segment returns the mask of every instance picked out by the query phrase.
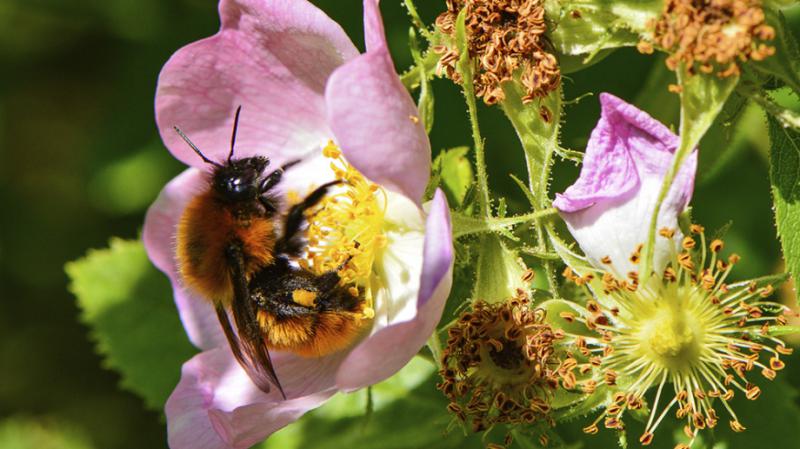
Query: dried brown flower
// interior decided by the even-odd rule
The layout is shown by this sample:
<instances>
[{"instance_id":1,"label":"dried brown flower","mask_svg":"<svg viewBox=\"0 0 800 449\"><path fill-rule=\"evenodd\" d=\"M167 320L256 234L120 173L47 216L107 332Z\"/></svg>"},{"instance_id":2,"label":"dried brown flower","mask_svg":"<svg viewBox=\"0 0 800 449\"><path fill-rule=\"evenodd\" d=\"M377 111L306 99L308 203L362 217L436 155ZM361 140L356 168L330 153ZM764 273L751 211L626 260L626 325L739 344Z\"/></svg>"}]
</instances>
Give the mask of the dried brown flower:
<instances>
[{"instance_id":1,"label":"dried brown flower","mask_svg":"<svg viewBox=\"0 0 800 449\"><path fill-rule=\"evenodd\" d=\"M676 69L680 63L685 63L690 75L698 70L703 73L715 73L721 78L738 75L740 71L739 64L750 60L759 61L775 53L775 48L767 44L775 37L775 30L770 26L765 24L765 17L760 0L667 0L659 18L651 23L654 43L672 54L665 61L670 70ZM638 48L642 51L650 48L648 42L641 42Z\"/></svg>"},{"instance_id":2,"label":"dried brown flower","mask_svg":"<svg viewBox=\"0 0 800 449\"><path fill-rule=\"evenodd\" d=\"M577 363L571 358L561 358L554 345L563 338L563 332L555 329L545 322L545 312L540 309L531 309L527 296L524 292L505 302L492 304L477 302L470 311L465 312L449 330L447 346L443 352L441 375L443 380L437 387L451 400L447 409L461 421L467 423L477 432L487 430L499 424L516 425L540 422L553 425L550 415L550 399L554 390L562 383L574 382Z\"/></svg>"},{"instance_id":3,"label":"dried brown flower","mask_svg":"<svg viewBox=\"0 0 800 449\"><path fill-rule=\"evenodd\" d=\"M544 17L543 0L446 0L447 10L436 18L436 26L443 33L454 38L456 18L463 7L467 9L465 21L468 50L476 68L474 79L476 95L483 98L485 104L494 104L506 98L500 83L512 80L515 72L520 71L520 81L526 91L522 101L527 104L535 99L544 97L559 87L561 78L560 68L554 55L548 51L549 43L544 35L547 28ZM449 78L460 84L461 78L455 66L459 56L458 50L452 46L442 45L433 49L441 55L440 67Z\"/></svg>"}]
</instances>

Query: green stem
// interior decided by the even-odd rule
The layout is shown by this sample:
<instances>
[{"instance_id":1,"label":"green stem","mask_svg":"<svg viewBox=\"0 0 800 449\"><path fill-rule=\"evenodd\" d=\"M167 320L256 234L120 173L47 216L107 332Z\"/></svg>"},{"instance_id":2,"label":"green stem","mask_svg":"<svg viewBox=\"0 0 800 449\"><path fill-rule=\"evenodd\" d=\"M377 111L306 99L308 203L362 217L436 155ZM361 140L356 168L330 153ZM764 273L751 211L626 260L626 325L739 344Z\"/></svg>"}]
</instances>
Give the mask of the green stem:
<instances>
[{"instance_id":1,"label":"green stem","mask_svg":"<svg viewBox=\"0 0 800 449\"><path fill-rule=\"evenodd\" d=\"M488 177L486 167L483 139L480 133L477 114L477 107L470 74L470 80L468 84L465 77L464 85L464 94L468 109L474 144L477 176L479 205L481 214L486 217L491 217L490 205L488 185Z\"/></svg>"},{"instance_id":2,"label":"green stem","mask_svg":"<svg viewBox=\"0 0 800 449\"><path fill-rule=\"evenodd\" d=\"M559 260L559 255L554 252L541 252L539 249L527 247L523 247L519 250L526 254L540 259L551 260Z\"/></svg>"},{"instance_id":3,"label":"green stem","mask_svg":"<svg viewBox=\"0 0 800 449\"><path fill-rule=\"evenodd\" d=\"M544 210L536 211L522 215L501 218L491 217L474 217L463 215L456 213L452 213L453 233L453 237L457 238L462 236L490 232L497 232L516 225L531 222L535 223L544 218L550 217L558 213L555 208L549 208Z\"/></svg>"},{"instance_id":4,"label":"green stem","mask_svg":"<svg viewBox=\"0 0 800 449\"><path fill-rule=\"evenodd\" d=\"M478 197L479 206L481 215L487 217L491 217L490 203L483 140L481 136L478 122L476 97L474 91L472 65L467 47L466 33L464 21L466 16L467 8L463 8L458 16L456 24L456 43L459 49L460 57L457 63L457 70L462 79L462 90L467 106L474 144L476 162Z\"/></svg>"},{"instance_id":5,"label":"green stem","mask_svg":"<svg viewBox=\"0 0 800 449\"><path fill-rule=\"evenodd\" d=\"M405 6L413 24L428 41L431 41L433 37L430 31L421 19L414 4L412 0L404 0L404 6Z\"/></svg>"},{"instance_id":6,"label":"green stem","mask_svg":"<svg viewBox=\"0 0 800 449\"><path fill-rule=\"evenodd\" d=\"M746 85L742 84L736 89L740 94L751 99L769 114L779 121L783 126L793 128L800 131L800 114L788 109L782 107L777 104L762 90L750 84Z\"/></svg>"}]
</instances>

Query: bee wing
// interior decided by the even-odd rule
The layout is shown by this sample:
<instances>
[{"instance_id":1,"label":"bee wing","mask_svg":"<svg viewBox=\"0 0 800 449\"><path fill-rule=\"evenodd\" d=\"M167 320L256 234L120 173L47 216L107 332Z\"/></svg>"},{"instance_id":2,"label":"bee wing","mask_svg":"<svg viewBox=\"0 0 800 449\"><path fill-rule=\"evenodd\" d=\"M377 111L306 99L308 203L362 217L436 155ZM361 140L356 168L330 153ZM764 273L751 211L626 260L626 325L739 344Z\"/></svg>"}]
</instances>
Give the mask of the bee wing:
<instances>
[{"instance_id":1,"label":"bee wing","mask_svg":"<svg viewBox=\"0 0 800 449\"><path fill-rule=\"evenodd\" d=\"M232 312L236 329L236 333L232 328L227 312L221 305L217 306L217 315L230 346L235 357L251 379L263 392L270 392L272 385L276 386L285 400L286 396L272 364L269 352L264 342L262 334L256 318L255 303L251 300L241 257L234 257L231 271L234 290L234 298L232 304Z\"/></svg>"}]
</instances>

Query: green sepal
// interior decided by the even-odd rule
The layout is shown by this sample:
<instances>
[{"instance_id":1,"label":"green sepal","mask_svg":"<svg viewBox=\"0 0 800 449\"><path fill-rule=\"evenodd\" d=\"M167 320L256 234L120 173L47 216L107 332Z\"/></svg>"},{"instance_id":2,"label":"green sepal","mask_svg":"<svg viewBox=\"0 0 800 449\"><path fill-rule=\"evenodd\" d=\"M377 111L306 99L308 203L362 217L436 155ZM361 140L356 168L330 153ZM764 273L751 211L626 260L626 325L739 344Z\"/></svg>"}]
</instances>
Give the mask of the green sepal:
<instances>
[{"instance_id":1,"label":"green sepal","mask_svg":"<svg viewBox=\"0 0 800 449\"><path fill-rule=\"evenodd\" d=\"M769 275L729 284L727 285L728 291L734 291L740 288L748 288L753 282L756 288L759 288L770 286L776 288L785 282L789 279L789 273L779 273L777 274Z\"/></svg>"},{"instance_id":2,"label":"green sepal","mask_svg":"<svg viewBox=\"0 0 800 449\"><path fill-rule=\"evenodd\" d=\"M797 42L787 24L783 13L765 8L766 23L775 29L775 40L766 43L775 47L776 53L760 61L751 61L747 64L758 72L770 76L774 76L793 89L796 93L800 94L800 52Z\"/></svg>"},{"instance_id":3,"label":"green sepal","mask_svg":"<svg viewBox=\"0 0 800 449\"><path fill-rule=\"evenodd\" d=\"M547 195L549 169L553 162L553 156L559 149L559 132L562 109L562 88L552 91L547 97L523 105L522 99L523 95L518 81L504 83L502 87L506 97L501 103L502 108L515 130L524 150L529 176L528 187L536 204L531 204L536 209L543 209L549 206ZM542 119L542 108L546 108L550 116L549 123Z\"/></svg>"},{"instance_id":4,"label":"green sepal","mask_svg":"<svg viewBox=\"0 0 800 449\"><path fill-rule=\"evenodd\" d=\"M421 52L416 32L414 28L409 28L409 38L410 50L417 69L420 75L420 91L417 106L420 114L419 119L422 123L427 134L431 132L434 120L434 97L430 82L429 70L426 66L426 62Z\"/></svg>"},{"instance_id":5,"label":"green sepal","mask_svg":"<svg viewBox=\"0 0 800 449\"><path fill-rule=\"evenodd\" d=\"M578 0L556 1L545 1L546 17L550 20L547 35L559 56L562 72L568 73L585 68L605 57L611 49L633 46L639 42L640 35L647 32L647 24L650 19L656 18L662 7L663 2L655 0L636 1L594 0ZM561 56L581 56L579 61Z\"/></svg>"},{"instance_id":6,"label":"green sepal","mask_svg":"<svg viewBox=\"0 0 800 449\"><path fill-rule=\"evenodd\" d=\"M578 254L565 242L558 237L555 233L550 233L549 237L554 250L565 264L571 268L576 275L583 276L597 272L597 268L593 267L592 265L585 257ZM595 292L602 290L601 280L595 275L588 283L588 287Z\"/></svg>"},{"instance_id":7,"label":"green sepal","mask_svg":"<svg viewBox=\"0 0 800 449\"><path fill-rule=\"evenodd\" d=\"M474 184L475 175L472 166L468 157L469 147L464 146L442 151L435 159L441 163L441 185L447 196L448 202L453 209L460 208L464 203L469 187Z\"/></svg>"},{"instance_id":8,"label":"green sepal","mask_svg":"<svg viewBox=\"0 0 800 449\"><path fill-rule=\"evenodd\" d=\"M570 334L591 337L596 337L597 333L591 330L584 324L575 320L569 321L560 315L565 312L573 315L577 318L584 318L592 315L583 307L575 302L562 299L549 299L535 306L542 309L546 312L546 320L555 328L561 329Z\"/></svg>"},{"instance_id":9,"label":"green sepal","mask_svg":"<svg viewBox=\"0 0 800 449\"><path fill-rule=\"evenodd\" d=\"M414 4L413 0L403 0L403 4L406 9L414 27L419 30L423 37L430 41L433 37L432 33L424 23L420 17L415 4Z\"/></svg>"},{"instance_id":10,"label":"green sepal","mask_svg":"<svg viewBox=\"0 0 800 449\"><path fill-rule=\"evenodd\" d=\"M169 282L149 261L141 241L114 238L110 242L110 247L102 250L90 250L84 258L68 263L65 268L71 281L69 289L76 296L81 312L81 320L89 327L98 352L104 357L104 365L121 373L121 386L140 395L150 409L162 409L168 396L179 380L181 367L196 351L189 342L176 311Z\"/></svg>"},{"instance_id":11,"label":"green sepal","mask_svg":"<svg viewBox=\"0 0 800 449\"><path fill-rule=\"evenodd\" d=\"M516 295L517 288L527 291L528 287L521 279L526 269L519 257L515 252L507 248L500 238L494 234L487 234L482 236L478 245L478 257L475 284L472 296L475 300L482 300L490 303L503 301Z\"/></svg>"},{"instance_id":12,"label":"green sepal","mask_svg":"<svg viewBox=\"0 0 800 449\"><path fill-rule=\"evenodd\" d=\"M688 74L685 67L681 66L678 70L678 80L682 90L680 96L681 101L680 144L674 155L672 164L666 174L660 190L657 202L650 219L648 237L642 252L642 259L640 273L647 275L652 272L652 263L656 232L657 220L661 207L676 176L686 159L697 146L701 139L716 119L739 80L738 76L722 78L712 75L699 73L692 75Z\"/></svg>"}]
</instances>

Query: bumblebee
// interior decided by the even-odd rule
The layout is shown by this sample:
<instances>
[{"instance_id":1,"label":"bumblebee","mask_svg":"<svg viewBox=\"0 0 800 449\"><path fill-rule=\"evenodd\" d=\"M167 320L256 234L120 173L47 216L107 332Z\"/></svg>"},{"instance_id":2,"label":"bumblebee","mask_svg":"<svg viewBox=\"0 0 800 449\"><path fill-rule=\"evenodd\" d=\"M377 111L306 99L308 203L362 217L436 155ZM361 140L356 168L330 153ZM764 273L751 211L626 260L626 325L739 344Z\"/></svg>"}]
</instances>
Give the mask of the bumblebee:
<instances>
[{"instance_id":1,"label":"bumblebee","mask_svg":"<svg viewBox=\"0 0 800 449\"><path fill-rule=\"evenodd\" d=\"M269 159L262 156L235 158L234 151L241 107L236 110L228 158L222 163L211 160L176 126L175 130L202 160L213 167L205 190L190 201L179 220L176 239L176 255L180 276L187 287L213 302L221 326L236 359L260 389L269 393L272 384L285 396L272 364L268 348L290 351L309 356L320 356L342 348L353 339L358 327L356 312L364 305L362 300L340 285L337 271L319 274L292 265L291 260L301 255L305 245L302 231L305 226L305 212L319 203L332 187L342 181L332 181L318 187L284 214L280 213L281 200L273 191L285 171L300 161L292 161L268 173Z\"/></svg>"},{"instance_id":2,"label":"bumblebee","mask_svg":"<svg viewBox=\"0 0 800 449\"><path fill-rule=\"evenodd\" d=\"M365 302L360 294L354 295L352 288L340 285L339 271L343 269L347 261L335 270L318 275L306 269L292 266L286 257L278 257L275 262L255 274L249 286L251 300L255 303L257 320L266 345L271 349L291 352L308 357L317 357L329 354L345 348L356 339L363 329Z\"/></svg>"}]
</instances>

